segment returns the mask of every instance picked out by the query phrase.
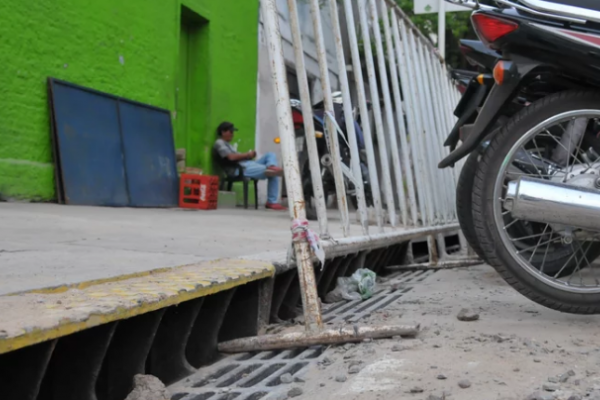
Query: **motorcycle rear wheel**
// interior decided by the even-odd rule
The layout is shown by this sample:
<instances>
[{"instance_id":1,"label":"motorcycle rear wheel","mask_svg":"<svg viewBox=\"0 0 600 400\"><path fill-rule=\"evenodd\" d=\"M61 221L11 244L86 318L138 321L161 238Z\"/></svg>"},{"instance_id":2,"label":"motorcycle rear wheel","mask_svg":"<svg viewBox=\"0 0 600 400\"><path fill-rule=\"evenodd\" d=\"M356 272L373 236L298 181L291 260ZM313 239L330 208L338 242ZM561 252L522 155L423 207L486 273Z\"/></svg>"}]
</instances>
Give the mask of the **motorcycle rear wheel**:
<instances>
[{"instance_id":1,"label":"motorcycle rear wheel","mask_svg":"<svg viewBox=\"0 0 600 400\"><path fill-rule=\"evenodd\" d=\"M543 266L533 265L526 250L515 248L517 242L509 236L506 221L511 215L502 207L506 181L509 177L509 169L516 161L513 157L518 149L525 149L532 139L539 154L544 154L538 148L539 141L544 139L548 142L557 141L554 126L561 126L564 136L567 132L562 124L567 124L576 117L600 118L600 92L570 91L551 95L536 102L518 113L494 136L479 163L473 187L473 217L479 242L487 260L509 284L526 297L546 307L564 312L576 314L600 314L600 277L595 278L596 285L587 285L589 273L595 274L600 268L591 265L600 254L600 242L575 239L570 245L551 227L547 234L548 223L543 233L535 236L540 238L532 252L534 256L544 237L543 247L557 249L553 263L564 262L563 270L568 268L572 270L568 277L546 274ZM580 284L572 283L572 279L578 272ZM577 159L580 148L567 159ZM570 167L567 160L566 172L576 164Z\"/></svg>"},{"instance_id":2,"label":"motorcycle rear wheel","mask_svg":"<svg viewBox=\"0 0 600 400\"><path fill-rule=\"evenodd\" d=\"M480 245L474 225L472 210L472 200L473 186L480 155L480 151L476 150L468 157L461 171L458 181L456 191L456 211L459 224L465 238L475 253L484 261L486 256Z\"/></svg>"}]
</instances>

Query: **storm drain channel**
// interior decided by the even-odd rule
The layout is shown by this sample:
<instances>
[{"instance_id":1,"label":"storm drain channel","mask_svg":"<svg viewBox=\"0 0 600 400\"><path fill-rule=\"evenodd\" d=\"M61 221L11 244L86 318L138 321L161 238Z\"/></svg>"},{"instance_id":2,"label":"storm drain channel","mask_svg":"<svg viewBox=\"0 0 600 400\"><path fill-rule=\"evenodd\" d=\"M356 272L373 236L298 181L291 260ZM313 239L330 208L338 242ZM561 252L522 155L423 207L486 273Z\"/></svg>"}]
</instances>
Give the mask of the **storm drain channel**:
<instances>
[{"instance_id":1,"label":"storm drain channel","mask_svg":"<svg viewBox=\"0 0 600 400\"><path fill-rule=\"evenodd\" d=\"M291 350L245 353L229 356L210 366L199 369L195 374L169 387L173 400L257 400L262 399L282 385L280 377L289 373L296 379L302 376L309 365L317 361L326 348L322 346L307 348L300 348ZM414 271L400 272L390 276L384 285L368 301L354 301L337 303L324 310L323 316L324 322L330 324L356 322L376 311L382 309L398 300L406 293L433 274L435 270L428 271Z\"/></svg>"}]
</instances>

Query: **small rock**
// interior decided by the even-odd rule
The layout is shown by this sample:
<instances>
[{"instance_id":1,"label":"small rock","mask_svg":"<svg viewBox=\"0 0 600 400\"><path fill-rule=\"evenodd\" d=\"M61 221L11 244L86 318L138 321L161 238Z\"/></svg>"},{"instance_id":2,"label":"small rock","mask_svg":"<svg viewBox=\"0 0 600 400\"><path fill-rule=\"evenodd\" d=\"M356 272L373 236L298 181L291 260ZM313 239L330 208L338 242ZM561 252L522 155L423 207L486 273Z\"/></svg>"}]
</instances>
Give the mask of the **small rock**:
<instances>
[{"instance_id":1,"label":"small rock","mask_svg":"<svg viewBox=\"0 0 600 400\"><path fill-rule=\"evenodd\" d=\"M513 368L513 372L520 372L520 369L519 368L515 368L514 370Z\"/></svg>"},{"instance_id":2,"label":"small rock","mask_svg":"<svg viewBox=\"0 0 600 400\"><path fill-rule=\"evenodd\" d=\"M294 387L288 391L288 396L294 398L292 397L297 397L303 394L303 390L299 387Z\"/></svg>"},{"instance_id":3,"label":"small rock","mask_svg":"<svg viewBox=\"0 0 600 400\"><path fill-rule=\"evenodd\" d=\"M287 373L280 376L280 382L284 384L288 384L293 382L293 378L291 374L289 373Z\"/></svg>"},{"instance_id":4,"label":"small rock","mask_svg":"<svg viewBox=\"0 0 600 400\"><path fill-rule=\"evenodd\" d=\"M554 392L558 390L560 388L558 384L552 383L547 383L542 385L542 389L549 392Z\"/></svg>"},{"instance_id":5,"label":"small rock","mask_svg":"<svg viewBox=\"0 0 600 400\"><path fill-rule=\"evenodd\" d=\"M324 387L327 385L325 383L321 383L320 386L320 387Z\"/></svg>"},{"instance_id":6,"label":"small rock","mask_svg":"<svg viewBox=\"0 0 600 400\"><path fill-rule=\"evenodd\" d=\"M357 374L362 369L360 365L353 365L349 367L348 372L350 374Z\"/></svg>"},{"instance_id":7,"label":"small rock","mask_svg":"<svg viewBox=\"0 0 600 400\"><path fill-rule=\"evenodd\" d=\"M269 400L287 400L288 398L288 396L286 392L279 392L271 394L269 397L266 398Z\"/></svg>"},{"instance_id":8,"label":"small rock","mask_svg":"<svg viewBox=\"0 0 600 400\"><path fill-rule=\"evenodd\" d=\"M328 357L324 357L320 362L320 364L324 366L328 366L334 363L335 362Z\"/></svg>"},{"instance_id":9,"label":"small rock","mask_svg":"<svg viewBox=\"0 0 600 400\"><path fill-rule=\"evenodd\" d=\"M545 393L537 392L535 392L526 398L526 400L554 400L554 395Z\"/></svg>"},{"instance_id":10,"label":"small rock","mask_svg":"<svg viewBox=\"0 0 600 400\"><path fill-rule=\"evenodd\" d=\"M464 307L457 315L457 319L464 322L475 321L479 319L479 314L469 309L465 308Z\"/></svg>"},{"instance_id":11,"label":"small rock","mask_svg":"<svg viewBox=\"0 0 600 400\"><path fill-rule=\"evenodd\" d=\"M559 383L559 378L555 377L549 377L548 380L548 382L556 384Z\"/></svg>"},{"instance_id":12,"label":"small rock","mask_svg":"<svg viewBox=\"0 0 600 400\"><path fill-rule=\"evenodd\" d=\"M577 394L573 394L575 395L571 395L568 399L569 400L582 400L582 397Z\"/></svg>"},{"instance_id":13,"label":"small rock","mask_svg":"<svg viewBox=\"0 0 600 400\"><path fill-rule=\"evenodd\" d=\"M437 369L438 367L433 365L429 367L432 369Z\"/></svg>"},{"instance_id":14,"label":"small rock","mask_svg":"<svg viewBox=\"0 0 600 400\"><path fill-rule=\"evenodd\" d=\"M444 375L442 374L438 374L440 375L437 375L437 379L440 380L445 380L448 378Z\"/></svg>"},{"instance_id":15,"label":"small rock","mask_svg":"<svg viewBox=\"0 0 600 400\"><path fill-rule=\"evenodd\" d=\"M371 338L366 338L362 341L365 343L369 343L373 341L373 339Z\"/></svg>"},{"instance_id":16,"label":"small rock","mask_svg":"<svg viewBox=\"0 0 600 400\"><path fill-rule=\"evenodd\" d=\"M350 360L349 367L356 366L360 366L362 363L362 361L358 360L352 360L351 362Z\"/></svg>"},{"instance_id":17,"label":"small rock","mask_svg":"<svg viewBox=\"0 0 600 400\"><path fill-rule=\"evenodd\" d=\"M343 383L347 381L347 376L345 375L338 375L335 377L335 381L338 382Z\"/></svg>"},{"instance_id":18,"label":"small rock","mask_svg":"<svg viewBox=\"0 0 600 400\"><path fill-rule=\"evenodd\" d=\"M169 400L171 396L164 385L156 376L139 374L134 376L134 387L133 391L129 393L125 400Z\"/></svg>"},{"instance_id":19,"label":"small rock","mask_svg":"<svg viewBox=\"0 0 600 400\"><path fill-rule=\"evenodd\" d=\"M424 391L424 389L420 387L416 386L410 389L410 393L416 394L417 393L423 393Z\"/></svg>"},{"instance_id":20,"label":"small rock","mask_svg":"<svg viewBox=\"0 0 600 400\"><path fill-rule=\"evenodd\" d=\"M443 400L442 397L434 395L429 395L427 398L427 400Z\"/></svg>"},{"instance_id":21,"label":"small rock","mask_svg":"<svg viewBox=\"0 0 600 400\"><path fill-rule=\"evenodd\" d=\"M394 345L393 347L392 345L391 351L394 352L398 352L402 351L402 346L398 345Z\"/></svg>"},{"instance_id":22,"label":"small rock","mask_svg":"<svg viewBox=\"0 0 600 400\"><path fill-rule=\"evenodd\" d=\"M458 382L458 386L463 389L467 389L467 388L471 387L471 382L469 380L465 379Z\"/></svg>"},{"instance_id":23,"label":"small rock","mask_svg":"<svg viewBox=\"0 0 600 400\"><path fill-rule=\"evenodd\" d=\"M295 378L294 376L294 382L299 383L305 383L305 379L301 378L303 377L296 376Z\"/></svg>"},{"instance_id":24,"label":"small rock","mask_svg":"<svg viewBox=\"0 0 600 400\"><path fill-rule=\"evenodd\" d=\"M536 363L541 363L541 359L534 359L533 361Z\"/></svg>"},{"instance_id":25,"label":"small rock","mask_svg":"<svg viewBox=\"0 0 600 400\"><path fill-rule=\"evenodd\" d=\"M434 343L433 348L441 348L441 345L437 344L435 344Z\"/></svg>"}]
</instances>

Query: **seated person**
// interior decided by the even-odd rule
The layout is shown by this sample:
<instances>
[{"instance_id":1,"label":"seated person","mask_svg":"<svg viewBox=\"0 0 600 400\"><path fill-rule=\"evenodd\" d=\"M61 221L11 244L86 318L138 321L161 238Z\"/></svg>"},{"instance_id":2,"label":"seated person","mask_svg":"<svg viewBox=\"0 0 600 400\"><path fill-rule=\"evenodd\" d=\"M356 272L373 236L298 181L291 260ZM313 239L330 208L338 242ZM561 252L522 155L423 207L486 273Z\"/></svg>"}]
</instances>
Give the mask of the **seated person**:
<instances>
[{"instance_id":1,"label":"seated person","mask_svg":"<svg viewBox=\"0 0 600 400\"><path fill-rule=\"evenodd\" d=\"M238 130L231 122L222 122L217 129L217 133L219 137L215 143L214 148L219 157L229 162L222 163L227 165L224 172L229 176L234 176L237 172L236 163L242 166L244 176L255 179L268 179L268 188L266 208L274 210L284 210L287 209L278 203L279 187L279 177L283 175L283 170L277 166L277 159L275 154L271 152L267 153L257 160L253 160L256 156L256 152L252 150L245 153L238 153L230 143L233 138L234 132Z\"/></svg>"}]
</instances>

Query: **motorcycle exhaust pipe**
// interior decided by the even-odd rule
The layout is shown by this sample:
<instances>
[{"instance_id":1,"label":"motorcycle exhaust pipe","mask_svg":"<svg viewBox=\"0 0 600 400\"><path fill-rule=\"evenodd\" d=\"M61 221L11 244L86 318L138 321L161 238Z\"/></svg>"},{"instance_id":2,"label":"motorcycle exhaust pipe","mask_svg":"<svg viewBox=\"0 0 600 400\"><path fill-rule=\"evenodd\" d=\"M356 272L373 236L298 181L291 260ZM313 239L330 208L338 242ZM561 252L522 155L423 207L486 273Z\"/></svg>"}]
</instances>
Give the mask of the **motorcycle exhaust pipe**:
<instances>
[{"instance_id":1,"label":"motorcycle exhaust pipe","mask_svg":"<svg viewBox=\"0 0 600 400\"><path fill-rule=\"evenodd\" d=\"M570 186L566 184L528 177L522 177L517 180L509 181L504 208L510 211L513 217L536 222L569 226L596 231L600 231L600 191L583 187ZM593 183L600 183L599 180Z\"/></svg>"}]
</instances>

